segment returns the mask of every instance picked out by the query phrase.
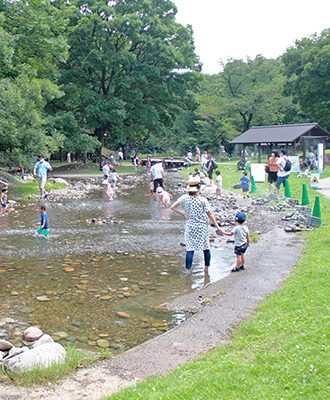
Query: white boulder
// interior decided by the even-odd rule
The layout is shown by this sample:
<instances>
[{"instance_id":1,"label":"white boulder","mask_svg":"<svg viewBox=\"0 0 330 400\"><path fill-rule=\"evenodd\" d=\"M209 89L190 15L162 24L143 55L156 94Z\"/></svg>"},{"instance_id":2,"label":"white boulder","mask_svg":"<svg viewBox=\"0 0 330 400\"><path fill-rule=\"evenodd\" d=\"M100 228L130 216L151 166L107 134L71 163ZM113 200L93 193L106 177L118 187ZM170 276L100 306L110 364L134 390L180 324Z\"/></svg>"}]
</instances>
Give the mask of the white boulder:
<instances>
[{"instance_id":1,"label":"white boulder","mask_svg":"<svg viewBox=\"0 0 330 400\"><path fill-rule=\"evenodd\" d=\"M62 364L65 360L66 352L63 346L58 343L52 342L54 343L48 343L42 344L30 350L29 350L5 360L3 361L4 368L12 372L23 372L31 370L37 368L47 368L54 364Z\"/></svg>"}]
</instances>

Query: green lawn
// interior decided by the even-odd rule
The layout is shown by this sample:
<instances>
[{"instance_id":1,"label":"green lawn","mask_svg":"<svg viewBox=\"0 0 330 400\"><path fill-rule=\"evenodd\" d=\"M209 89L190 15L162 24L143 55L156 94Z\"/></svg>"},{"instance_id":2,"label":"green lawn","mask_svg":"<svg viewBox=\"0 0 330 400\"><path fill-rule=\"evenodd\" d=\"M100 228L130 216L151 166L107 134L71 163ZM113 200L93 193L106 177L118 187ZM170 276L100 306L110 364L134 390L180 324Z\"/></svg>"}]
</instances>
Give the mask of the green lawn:
<instances>
[{"instance_id":1,"label":"green lawn","mask_svg":"<svg viewBox=\"0 0 330 400\"><path fill-rule=\"evenodd\" d=\"M172 400L185 399L201 400L212 399L318 399L323 400L329 398L330 331L329 327L330 295L329 284L330 274L328 266L329 262L329 240L330 228L325 225L316 230L302 234L307 243L299 262L281 290L269 296L258 308L256 314L242 323L232 334L232 338L227 345L218 347L192 362L188 363L165 376L151 378L108 398L113 400L124 399ZM302 181L306 184L312 205L318 192L309 188L309 180L292 174L290 180L291 194L301 200L302 190ZM225 188L231 186L241 175L227 165L221 165ZM322 222L328 222L330 215L330 201L321 197ZM256 184L266 190L267 184ZM322 177L329 175L328 170Z\"/></svg>"}]
</instances>

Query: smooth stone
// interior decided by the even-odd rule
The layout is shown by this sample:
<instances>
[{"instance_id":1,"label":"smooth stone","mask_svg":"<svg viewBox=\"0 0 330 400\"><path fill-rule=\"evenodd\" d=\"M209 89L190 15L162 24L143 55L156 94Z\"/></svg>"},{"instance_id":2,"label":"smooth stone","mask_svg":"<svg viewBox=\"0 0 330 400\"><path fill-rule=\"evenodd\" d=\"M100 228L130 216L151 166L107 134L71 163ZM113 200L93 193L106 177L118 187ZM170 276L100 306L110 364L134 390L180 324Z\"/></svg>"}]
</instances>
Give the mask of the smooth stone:
<instances>
[{"instance_id":1,"label":"smooth stone","mask_svg":"<svg viewBox=\"0 0 330 400\"><path fill-rule=\"evenodd\" d=\"M106 296L102 296L98 299L103 300L109 300L114 296L107 295Z\"/></svg>"},{"instance_id":2,"label":"smooth stone","mask_svg":"<svg viewBox=\"0 0 330 400\"><path fill-rule=\"evenodd\" d=\"M15 320L11 318L4 318L3 321L9 324L14 323L15 323Z\"/></svg>"},{"instance_id":3,"label":"smooth stone","mask_svg":"<svg viewBox=\"0 0 330 400\"><path fill-rule=\"evenodd\" d=\"M33 348L34 348L43 344L50 343L54 342L53 338L49 335L48 334L44 334L44 335L40 337L37 341L35 341L32 347Z\"/></svg>"},{"instance_id":4,"label":"smooth stone","mask_svg":"<svg viewBox=\"0 0 330 400\"><path fill-rule=\"evenodd\" d=\"M43 301L42 302L46 301L50 301L50 298L45 295L41 295L43 296L38 296L35 298L39 301Z\"/></svg>"},{"instance_id":5,"label":"smooth stone","mask_svg":"<svg viewBox=\"0 0 330 400\"><path fill-rule=\"evenodd\" d=\"M131 317L126 313L124 312L119 312L121 311L115 313L120 317L127 319Z\"/></svg>"},{"instance_id":6,"label":"smooth stone","mask_svg":"<svg viewBox=\"0 0 330 400\"><path fill-rule=\"evenodd\" d=\"M59 364L65 361L66 352L63 346L58 343L46 343L30 350L24 352L4 361L4 367L8 370L14 372L23 372L31 370L37 367L40 368L46 368L54 364Z\"/></svg>"},{"instance_id":7,"label":"smooth stone","mask_svg":"<svg viewBox=\"0 0 330 400\"><path fill-rule=\"evenodd\" d=\"M78 336L77 339L79 342L86 342L88 339L88 337L86 336Z\"/></svg>"},{"instance_id":8,"label":"smooth stone","mask_svg":"<svg viewBox=\"0 0 330 400\"><path fill-rule=\"evenodd\" d=\"M152 323L152 326L155 327L163 327L164 325L164 324L160 322L159 322Z\"/></svg>"},{"instance_id":9,"label":"smooth stone","mask_svg":"<svg viewBox=\"0 0 330 400\"><path fill-rule=\"evenodd\" d=\"M88 339L87 344L91 346L96 346L97 345L96 342L97 341L93 341L89 340Z\"/></svg>"},{"instance_id":10,"label":"smooth stone","mask_svg":"<svg viewBox=\"0 0 330 400\"><path fill-rule=\"evenodd\" d=\"M99 339L98 341L97 339L97 343L96 341L98 347L106 348L109 347L109 342L107 340L103 339Z\"/></svg>"},{"instance_id":11,"label":"smooth stone","mask_svg":"<svg viewBox=\"0 0 330 400\"><path fill-rule=\"evenodd\" d=\"M56 336L60 338L60 339L64 339L68 337L69 336L66 332L58 331L60 332L56 332L52 335L55 336Z\"/></svg>"},{"instance_id":12,"label":"smooth stone","mask_svg":"<svg viewBox=\"0 0 330 400\"><path fill-rule=\"evenodd\" d=\"M14 347L11 349L10 350L7 357L5 358L8 359L15 356L27 351L29 351L29 348L26 346L22 346L24 347L19 347L21 348Z\"/></svg>"},{"instance_id":13,"label":"smooth stone","mask_svg":"<svg viewBox=\"0 0 330 400\"><path fill-rule=\"evenodd\" d=\"M40 328L31 326L33 327L31 327L27 328L23 333L23 336L25 340L30 341L34 341L39 339L43 334L42 330Z\"/></svg>"},{"instance_id":14,"label":"smooth stone","mask_svg":"<svg viewBox=\"0 0 330 400\"><path fill-rule=\"evenodd\" d=\"M8 341L4 340L0 340L0 351L6 351L10 350L13 346L13 344Z\"/></svg>"}]
</instances>

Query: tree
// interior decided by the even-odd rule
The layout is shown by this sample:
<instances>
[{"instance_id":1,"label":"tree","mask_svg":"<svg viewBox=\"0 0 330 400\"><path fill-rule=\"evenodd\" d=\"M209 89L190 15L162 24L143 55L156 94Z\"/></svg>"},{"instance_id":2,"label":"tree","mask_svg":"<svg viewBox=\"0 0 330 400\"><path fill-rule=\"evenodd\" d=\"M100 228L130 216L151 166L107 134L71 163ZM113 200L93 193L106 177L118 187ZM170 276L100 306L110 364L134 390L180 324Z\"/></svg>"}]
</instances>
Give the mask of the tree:
<instances>
[{"instance_id":1,"label":"tree","mask_svg":"<svg viewBox=\"0 0 330 400\"><path fill-rule=\"evenodd\" d=\"M309 114L311 118L330 130L330 28L322 32L319 36L315 34L308 38L304 38L296 41L295 45L287 50L282 57L284 65L284 72L289 79L286 85L286 93L293 96L304 112Z\"/></svg>"},{"instance_id":2,"label":"tree","mask_svg":"<svg viewBox=\"0 0 330 400\"><path fill-rule=\"evenodd\" d=\"M176 7L169 0L115 0L108 2L90 0L82 2L78 0L71 3L77 8L71 16L68 37L70 48L68 61L60 63L62 73L60 81L66 96L54 103L56 110L72 111L81 127L93 128L98 139L102 142L124 146L137 142L143 143L149 135L163 132L164 128L172 123L181 108L192 108L196 106L193 94L190 90L195 78L193 72L181 73L181 69L199 70L200 66L195 55L191 27L185 28L175 22Z\"/></svg>"},{"instance_id":3,"label":"tree","mask_svg":"<svg viewBox=\"0 0 330 400\"><path fill-rule=\"evenodd\" d=\"M55 83L56 67L55 61L57 57L64 58L67 47L54 26L60 29L60 18L55 24L54 17L57 13L56 9L46 2L34 3L12 2L0 1L1 16L0 23L0 140L1 162L9 164L21 164L28 168L32 166L36 155L43 153L48 156L59 148L64 138L60 132L56 131L51 132L46 130L45 125L47 117L44 113L45 104L55 98L61 96L61 92Z\"/></svg>"}]
</instances>

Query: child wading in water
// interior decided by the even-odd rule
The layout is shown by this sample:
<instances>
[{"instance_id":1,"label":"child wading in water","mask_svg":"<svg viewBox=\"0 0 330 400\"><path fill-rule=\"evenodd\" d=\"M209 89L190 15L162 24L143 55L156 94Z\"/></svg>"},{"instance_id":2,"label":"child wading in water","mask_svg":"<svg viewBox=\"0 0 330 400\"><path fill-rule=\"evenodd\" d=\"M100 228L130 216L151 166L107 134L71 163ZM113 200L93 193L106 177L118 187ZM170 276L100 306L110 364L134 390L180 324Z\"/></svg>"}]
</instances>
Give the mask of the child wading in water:
<instances>
[{"instance_id":1,"label":"child wading in water","mask_svg":"<svg viewBox=\"0 0 330 400\"><path fill-rule=\"evenodd\" d=\"M249 245L249 231L248 227L243 225L246 219L246 215L242 212L237 212L235 219L238 225L234 227L232 231L230 232L223 231L222 229L219 229L219 232L225 235L230 236L234 235L235 245L234 251L236 255L237 259L236 267L230 271L233 272L237 272L245 269L244 265L245 261L245 253Z\"/></svg>"},{"instance_id":2,"label":"child wading in water","mask_svg":"<svg viewBox=\"0 0 330 400\"><path fill-rule=\"evenodd\" d=\"M116 169L113 169L111 173L111 177L112 185L113 189L115 189L117 181L119 180L117 179L122 179L118 174Z\"/></svg>"},{"instance_id":3,"label":"child wading in water","mask_svg":"<svg viewBox=\"0 0 330 400\"><path fill-rule=\"evenodd\" d=\"M165 191L162 187L158 187L156 190L157 194L159 194L159 200L158 204L159 206L161 202L162 204L163 207L167 207L168 204L170 204L170 202L173 197L172 195Z\"/></svg>"},{"instance_id":4,"label":"child wading in water","mask_svg":"<svg viewBox=\"0 0 330 400\"><path fill-rule=\"evenodd\" d=\"M1 215L5 215L7 210L7 196L8 190L7 188L3 188L1 194L1 211L0 213Z\"/></svg>"},{"instance_id":5,"label":"child wading in water","mask_svg":"<svg viewBox=\"0 0 330 400\"><path fill-rule=\"evenodd\" d=\"M38 208L38 210L41 215L41 222L40 226L37 230L37 231L39 235L48 236L49 232L49 226L48 219L47 215L45 211L46 208L45 205L40 205Z\"/></svg>"},{"instance_id":6,"label":"child wading in water","mask_svg":"<svg viewBox=\"0 0 330 400\"><path fill-rule=\"evenodd\" d=\"M113 199L114 192L112 187L108 179L104 179L102 183L105 187L106 191L105 192L107 196L109 201L112 201Z\"/></svg>"},{"instance_id":7,"label":"child wading in water","mask_svg":"<svg viewBox=\"0 0 330 400\"><path fill-rule=\"evenodd\" d=\"M217 170L216 173L216 193L217 199L221 199L222 195L221 197L222 182L222 178L221 174L219 170Z\"/></svg>"}]
</instances>

